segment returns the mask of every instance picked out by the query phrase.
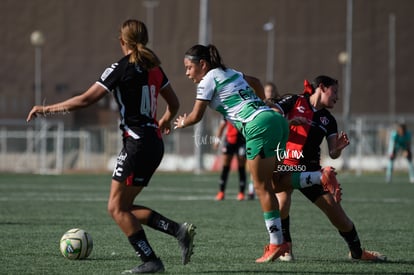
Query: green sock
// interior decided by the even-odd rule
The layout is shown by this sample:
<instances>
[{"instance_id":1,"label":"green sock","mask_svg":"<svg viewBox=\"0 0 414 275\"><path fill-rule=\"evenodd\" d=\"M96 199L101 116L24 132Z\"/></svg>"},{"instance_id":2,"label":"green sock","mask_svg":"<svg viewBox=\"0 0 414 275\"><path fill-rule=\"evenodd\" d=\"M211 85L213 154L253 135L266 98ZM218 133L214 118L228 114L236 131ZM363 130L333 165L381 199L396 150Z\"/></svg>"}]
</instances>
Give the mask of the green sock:
<instances>
[{"instance_id":1,"label":"green sock","mask_svg":"<svg viewBox=\"0 0 414 275\"><path fill-rule=\"evenodd\" d=\"M298 172L293 172L291 176L291 183L293 188L296 189L300 189L300 174L302 173Z\"/></svg>"}]
</instances>

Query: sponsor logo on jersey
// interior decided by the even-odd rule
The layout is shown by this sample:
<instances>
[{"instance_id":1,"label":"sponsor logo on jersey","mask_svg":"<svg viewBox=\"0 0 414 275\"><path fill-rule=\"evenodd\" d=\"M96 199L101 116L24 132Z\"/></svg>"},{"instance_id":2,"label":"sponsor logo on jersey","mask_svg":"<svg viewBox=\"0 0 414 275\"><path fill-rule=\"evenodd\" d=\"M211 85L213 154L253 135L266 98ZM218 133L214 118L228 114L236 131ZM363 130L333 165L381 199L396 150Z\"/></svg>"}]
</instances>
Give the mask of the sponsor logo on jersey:
<instances>
[{"instance_id":1,"label":"sponsor logo on jersey","mask_svg":"<svg viewBox=\"0 0 414 275\"><path fill-rule=\"evenodd\" d=\"M117 65L118 67L118 63L113 63L109 68L105 69L105 70L102 74L100 78L102 80L100 81L105 81L108 76L113 72L116 67Z\"/></svg>"},{"instance_id":2,"label":"sponsor logo on jersey","mask_svg":"<svg viewBox=\"0 0 414 275\"><path fill-rule=\"evenodd\" d=\"M297 109L298 112L301 113L305 113L306 109L304 106L298 106Z\"/></svg>"},{"instance_id":3,"label":"sponsor logo on jersey","mask_svg":"<svg viewBox=\"0 0 414 275\"><path fill-rule=\"evenodd\" d=\"M323 125L327 125L329 123L329 119L326 117L321 117L320 120Z\"/></svg>"},{"instance_id":4,"label":"sponsor logo on jersey","mask_svg":"<svg viewBox=\"0 0 414 275\"><path fill-rule=\"evenodd\" d=\"M135 65L135 69L138 73L142 73L142 71L139 65Z\"/></svg>"}]
</instances>

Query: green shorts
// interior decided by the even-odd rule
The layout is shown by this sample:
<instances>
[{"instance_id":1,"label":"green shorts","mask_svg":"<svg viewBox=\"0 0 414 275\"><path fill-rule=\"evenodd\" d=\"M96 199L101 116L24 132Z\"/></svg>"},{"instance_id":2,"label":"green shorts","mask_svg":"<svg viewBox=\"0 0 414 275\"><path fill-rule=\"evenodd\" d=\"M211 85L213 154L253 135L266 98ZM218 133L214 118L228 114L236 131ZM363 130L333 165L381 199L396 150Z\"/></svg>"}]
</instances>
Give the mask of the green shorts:
<instances>
[{"instance_id":1,"label":"green shorts","mask_svg":"<svg viewBox=\"0 0 414 275\"><path fill-rule=\"evenodd\" d=\"M289 133L288 122L282 115L272 110L268 111L264 111L260 113L251 121L245 124L243 131L246 141L246 155L247 159L252 160L258 155L262 158L274 157L278 151L282 155L285 149Z\"/></svg>"}]
</instances>

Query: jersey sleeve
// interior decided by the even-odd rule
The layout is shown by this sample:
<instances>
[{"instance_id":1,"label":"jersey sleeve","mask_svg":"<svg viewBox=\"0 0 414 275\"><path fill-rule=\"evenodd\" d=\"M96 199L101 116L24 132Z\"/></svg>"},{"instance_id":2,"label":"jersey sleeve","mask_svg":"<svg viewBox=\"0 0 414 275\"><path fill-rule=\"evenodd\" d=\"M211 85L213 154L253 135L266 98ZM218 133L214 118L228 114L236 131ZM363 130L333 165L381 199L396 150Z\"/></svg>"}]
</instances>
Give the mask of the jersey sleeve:
<instances>
[{"instance_id":1,"label":"jersey sleeve","mask_svg":"<svg viewBox=\"0 0 414 275\"><path fill-rule=\"evenodd\" d=\"M296 101L297 101L298 97L297 95L289 95L282 98L275 103L276 106L283 111L283 115L285 116L287 114L292 110L295 105Z\"/></svg>"},{"instance_id":2,"label":"jersey sleeve","mask_svg":"<svg viewBox=\"0 0 414 275\"><path fill-rule=\"evenodd\" d=\"M214 79L211 74L206 74L204 77L197 86L197 90L196 99L203 100L211 101L214 95L215 89L215 83Z\"/></svg>"},{"instance_id":3,"label":"jersey sleeve","mask_svg":"<svg viewBox=\"0 0 414 275\"><path fill-rule=\"evenodd\" d=\"M160 87L160 89L163 89L165 87L169 84L169 80L163 69L160 67L158 67L162 75L162 81Z\"/></svg>"},{"instance_id":4,"label":"jersey sleeve","mask_svg":"<svg viewBox=\"0 0 414 275\"><path fill-rule=\"evenodd\" d=\"M125 57L118 62L112 64L107 68L106 68L97 81L97 83L104 87L108 92L112 92L114 89L118 84L123 74L123 69L125 66Z\"/></svg>"},{"instance_id":5,"label":"jersey sleeve","mask_svg":"<svg viewBox=\"0 0 414 275\"><path fill-rule=\"evenodd\" d=\"M330 121L328 125L327 126L327 130L326 137L328 138L330 136L338 133L338 128L336 118L335 120L334 116L330 115Z\"/></svg>"}]
</instances>

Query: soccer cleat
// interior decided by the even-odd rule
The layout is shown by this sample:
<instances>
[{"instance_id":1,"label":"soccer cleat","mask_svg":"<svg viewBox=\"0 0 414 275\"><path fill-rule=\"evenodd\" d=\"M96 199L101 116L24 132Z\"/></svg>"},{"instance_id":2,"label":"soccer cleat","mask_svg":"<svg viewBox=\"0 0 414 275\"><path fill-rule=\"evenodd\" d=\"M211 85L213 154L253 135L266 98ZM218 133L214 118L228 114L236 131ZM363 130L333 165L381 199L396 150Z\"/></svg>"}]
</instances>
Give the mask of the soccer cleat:
<instances>
[{"instance_id":1,"label":"soccer cleat","mask_svg":"<svg viewBox=\"0 0 414 275\"><path fill-rule=\"evenodd\" d=\"M237 200L240 201L241 201L245 200L245 196L243 192L239 192L237 196Z\"/></svg>"},{"instance_id":2,"label":"soccer cleat","mask_svg":"<svg viewBox=\"0 0 414 275\"><path fill-rule=\"evenodd\" d=\"M279 245L271 244L266 245L264 249L264 253L263 256L257 259L256 258L256 263L263 263L273 261L275 260L285 253L289 251L289 248L287 243L283 243Z\"/></svg>"},{"instance_id":3,"label":"soccer cleat","mask_svg":"<svg viewBox=\"0 0 414 275\"><path fill-rule=\"evenodd\" d=\"M353 260L369 261L376 262L384 262L388 259L387 258L386 256L379 253L380 252L372 251L368 251L364 249L363 248L361 258L358 259L352 258L351 251L349 254L349 258Z\"/></svg>"},{"instance_id":4,"label":"soccer cleat","mask_svg":"<svg viewBox=\"0 0 414 275\"><path fill-rule=\"evenodd\" d=\"M160 273L165 271L164 266L162 262L158 257L157 259L146 262L130 270L126 270L121 273L124 274L135 274L154 273Z\"/></svg>"},{"instance_id":5,"label":"soccer cleat","mask_svg":"<svg viewBox=\"0 0 414 275\"><path fill-rule=\"evenodd\" d=\"M193 250L194 244L193 246L194 237L196 233L195 231L196 227L192 224L187 223L183 223L180 227L177 234L177 239L182 251L182 264L185 265L189 262L190 262L191 255L193 254Z\"/></svg>"},{"instance_id":6,"label":"soccer cleat","mask_svg":"<svg viewBox=\"0 0 414 275\"><path fill-rule=\"evenodd\" d=\"M321 183L325 191L327 191L332 194L332 195L334 199L337 203L340 203L342 194L340 185L336 178L336 175L335 168L329 166L321 169Z\"/></svg>"},{"instance_id":7,"label":"soccer cleat","mask_svg":"<svg viewBox=\"0 0 414 275\"><path fill-rule=\"evenodd\" d=\"M293 261L294 259L294 257L292 251L292 244L291 242L287 242L288 248L289 248L288 251L281 255L279 258L280 261L284 261L288 262L289 261Z\"/></svg>"},{"instance_id":8,"label":"soccer cleat","mask_svg":"<svg viewBox=\"0 0 414 275\"><path fill-rule=\"evenodd\" d=\"M223 191L219 191L216 196L215 199L215 200L219 201L224 200L225 196L224 192Z\"/></svg>"},{"instance_id":9,"label":"soccer cleat","mask_svg":"<svg viewBox=\"0 0 414 275\"><path fill-rule=\"evenodd\" d=\"M249 183L248 199L250 200L254 200L255 196L254 190L254 186L252 182Z\"/></svg>"}]
</instances>

